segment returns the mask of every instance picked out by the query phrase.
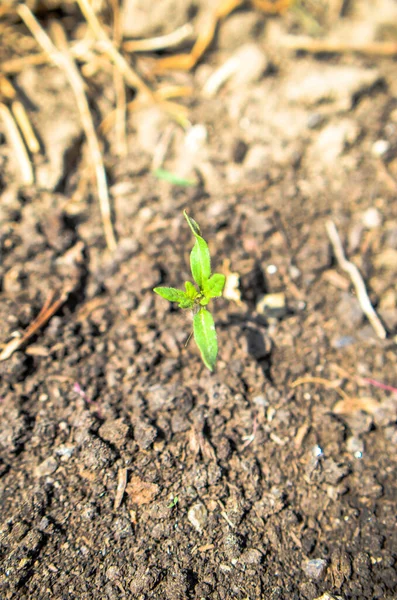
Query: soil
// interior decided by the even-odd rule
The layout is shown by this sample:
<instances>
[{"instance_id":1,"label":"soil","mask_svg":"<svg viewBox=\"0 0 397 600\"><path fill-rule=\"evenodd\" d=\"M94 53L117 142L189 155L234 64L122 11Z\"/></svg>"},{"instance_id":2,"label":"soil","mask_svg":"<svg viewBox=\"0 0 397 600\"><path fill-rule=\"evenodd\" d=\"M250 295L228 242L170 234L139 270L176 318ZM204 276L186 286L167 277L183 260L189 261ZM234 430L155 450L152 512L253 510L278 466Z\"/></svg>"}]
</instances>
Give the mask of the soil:
<instances>
[{"instance_id":1,"label":"soil","mask_svg":"<svg viewBox=\"0 0 397 600\"><path fill-rule=\"evenodd\" d=\"M270 18L248 6L224 20L213 44L193 73L173 71L151 80L151 85L178 84L193 87L185 102L191 127L181 128L159 106L134 109L128 121L127 156L120 155L114 131L101 135L118 243L113 254L106 249L89 156L73 96L63 72L49 64L27 67L12 76L41 142L41 152L32 158L37 184L23 187L4 124L0 130L1 192L0 340L2 347L31 324L53 292L55 299L68 289L66 300L44 327L0 365L1 599L190 599L195 600L392 599L397 597L396 460L397 428L396 360L397 310L397 127L396 68L392 58L358 54L314 55L289 51L279 42L286 33L311 34L305 28L317 23L324 37L348 31L352 40L363 33L388 41L394 3L349 1L346 13L333 20L328 12L293 12ZM210 247L214 269L227 274L231 291L212 305L219 338L219 358L214 374L205 369L193 341L185 348L192 317L151 292L156 285L182 286L189 277L189 253L193 239L181 212L185 209L197 220ZM324 223L334 220L349 258L360 268L370 298L388 332L386 340L378 338L362 311L350 279L336 261ZM98 125L115 104L112 68L102 68L87 75L90 108ZM242 46L249 44L250 68L243 67L213 93L206 84L213 73ZM76 7L66 3L50 14L64 24L72 39L80 34L83 21ZM192 187L173 185L153 175L153 164L198 182ZM153 31L148 13L142 37L171 31L176 3L168 2L169 20ZM149 73L150 57L141 57L135 67ZM10 26L26 40L29 34L14 19ZM13 44L1 58L11 59L21 50ZM47 29L48 16L42 7L38 16ZM183 1L185 14L193 16L188 0Z\"/></svg>"}]
</instances>

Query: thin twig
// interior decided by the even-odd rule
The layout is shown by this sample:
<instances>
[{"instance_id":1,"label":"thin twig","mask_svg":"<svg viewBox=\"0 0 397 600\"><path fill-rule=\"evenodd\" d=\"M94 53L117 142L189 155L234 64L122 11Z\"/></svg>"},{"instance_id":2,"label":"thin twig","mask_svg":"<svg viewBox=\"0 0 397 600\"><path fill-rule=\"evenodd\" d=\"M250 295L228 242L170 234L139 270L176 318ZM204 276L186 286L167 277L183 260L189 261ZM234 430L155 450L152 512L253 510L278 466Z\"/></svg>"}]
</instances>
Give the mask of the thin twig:
<instances>
[{"instance_id":1,"label":"thin twig","mask_svg":"<svg viewBox=\"0 0 397 600\"><path fill-rule=\"evenodd\" d=\"M151 170L154 171L158 169L162 168L164 161L168 151L170 145L175 133L175 124L170 124L165 130L161 136L159 141L154 150L153 154Z\"/></svg>"},{"instance_id":2,"label":"thin twig","mask_svg":"<svg viewBox=\"0 0 397 600\"><path fill-rule=\"evenodd\" d=\"M23 185L31 185L34 181L34 176L32 166L26 148L19 130L17 126L12 113L6 105L0 102L0 115L2 116L10 144L12 148L19 166Z\"/></svg>"},{"instance_id":3,"label":"thin twig","mask_svg":"<svg viewBox=\"0 0 397 600\"><path fill-rule=\"evenodd\" d=\"M23 105L18 99L18 95L16 89L6 76L0 73L0 93L3 98L7 100L11 107L11 110L22 134L25 142L30 152L34 154L39 152L40 146L38 141L33 131L29 118Z\"/></svg>"},{"instance_id":4,"label":"thin twig","mask_svg":"<svg viewBox=\"0 0 397 600\"><path fill-rule=\"evenodd\" d=\"M388 336L384 327L371 303L362 277L356 265L346 259L341 240L336 227L331 220L326 223L326 230L331 242L337 260L340 266L350 277L355 288L358 301L363 311L379 338L384 339Z\"/></svg>"},{"instance_id":5,"label":"thin twig","mask_svg":"<svg viewBox=\"0 0 397 600\"><path fill-rule=\"evenodd\" d=\"M298 386L303 385L307 383L313 383L317 384L322 385L329 389L334 389L343 399L347 399L348 395L344 392L336 382L328 380L324 378L308 376L304 376L297 379L289 385L292 389Z\"/></svg>"},{"instance_id":6,"label":"thin twig","mask_svg":"<svg viewBox=\"0 0 397 600\"><path fill-rule=\"evenodd\" d=\"M2 63L0 67L1 71L6 74L13 74L18 73L24 69L28 66L34 65L40 65L48 63L48 55L45 53L38 53L31 55L10 59Z\"/></svg>"},{"instance_id":7,"label":"thin twig","mask_svg":"<svg viewBox=\"0 0 397 600\"><path fill-rule=\"evenodd\" d=\"M114 502L114 510L118 510L122 502L126 487L127 483L127 479L128 469L121 466L118 471L118 482Z\"/></svg>"},{"instance_id":8,"label":"thin twig","mask_svg":"<svg viewBox=\"0 0 397 600\"><path fill-rule=\"evenodd\" d=\"M114 45L102 27L92 7L87 0L77 0L80 8L84 16L96 39L101 42L101 49L107 54L109 58L119 69L123 75L127 83L155 101L155 96L148 86L130 66Z\"/></svg>"},{"instance_id":9,"label":"thin twig","mask_svg":"<svg viewBox=\"0 0 397 600\"><path fill-rule=\"evenodd\" d=\"M27 146L29 150L32 154L37 154L40 150L40 145L38 140L35 134L32 126L24 106L19 100L15 100L11 105L12 112L17 122L22 133Z\"/></svg>"},{"instance_id":10,"label":"thin twig","mask_svg":"<svg viewBox=\"0 0 397 600\"><path fill-rule=\"evenodd\" d=\"M368 385L370 385L379 388L383 390L393 392L391 393L397 394L397 388L393 386L385 384L376 380L372 378L360 378L362 377L358 378L358 379L360 383L362 382Z\"/></svg>"},{"instance_id":11,"label":"thin twig","mask_svg":"<svg viewBox=\"0 0 397 600\"><path fill-rule=\"evenodd\" d=\"M360 43L344 42L314 38L305 36L284 36L281 40L281 45L289 49L304 51L314 53L358 53L368 55L388 56L391 57L397 55L397 42L371 42L364 44Z\"/></svg>"},{"instance_id":12,"label":"thin twig","mask_svg":"<svg viewBox=\"0 0 397 600\"><path fill-rule=\"evenodd\" d=\"M116 154L120 156L124 157L128 154L127 139L127 133L126 121L127 105L124 77L116 65L113 65L113 77L116 96L115 123L115 139L116 137L115 150ZM111 0L113 15L113 41L116 48L120 47L123 37L120 6L118 0Z\"/></svg>"},{"instance_id":13,"label":"thin twig","mask_svg":"<svg viewBox=\"0 0 397 600\"><path fill-rule=\"evenodd\" d=\"M123 43L123 49L128 52L140 52L158 50L177 46L191 37L193 33L193 26L189 23L187 23L168 34L151 38L145 39L127 41Z\"/></svg>"},{"instance_id":14,"label":"thin twig","mask_svg":"<svg viewBox=\"0 0 397 600\"><path fill-rule=\"evenodd\" d=\"M17 8L19 14L39 44L57 66L63 70L70 84L74 94L93 163L95 168L98 192L98 197L102 218L105 237L108 248L113 252L117 245L112 223L109 195L105 171L99 145L84 88L84 83L76 66L69 52L65 35L59 23L53 24L53 28L60 49L58 50L42 28L26 5L21 5Z\"/></svg>"},{"instance_id":15,"label":"thin twig","mask_svg":"<svg viewBox=\"0 0 397 600\"><path fill-rule=\"evenodd\" d=\"M7 360L14 352L22 347L34 335L41 329L66 301L74 286L70 286L63 291L59 299L53 302L53 293L50 292L41 310L36 318L32 322L21 337L15 338L8 343L0 354L0 361Z\"/></svg>"}]
</instances>

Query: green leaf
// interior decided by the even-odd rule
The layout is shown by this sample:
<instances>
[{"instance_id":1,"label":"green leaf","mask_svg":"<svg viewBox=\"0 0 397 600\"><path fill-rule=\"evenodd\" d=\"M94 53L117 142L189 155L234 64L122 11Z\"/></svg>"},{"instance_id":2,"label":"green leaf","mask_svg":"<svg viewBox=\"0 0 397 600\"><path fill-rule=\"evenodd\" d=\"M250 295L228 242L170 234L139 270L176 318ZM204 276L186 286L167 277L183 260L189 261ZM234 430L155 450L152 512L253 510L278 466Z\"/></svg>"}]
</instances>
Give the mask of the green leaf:
<instances>
[{"instance_id":1,"label":"green leaf","mask_svg":"<svg viewBox=\"0 0 397 600\"><path fill-rule=\"evenodd\" d=\"M201 232L200 228L198 224L195 220L188 216L185 210L184 209L183 213L191 229L194 236L198 236L197 235L201 236Z\"/></svg>"},{"instance_id":2,"label":"green leaf","mask_svg":"<svg viewBox=\"0 0 397 600\"><path fill-rule=\"evenodd\" d=\"M213 318L210 312L204 308L202 308L194 315L193 322L193 326L194 338L201 353L202 359L207 368L212 371L215 365L218 350L217 337Z\"/></svg>"},{"instance_id":3,"label":"green leaf","mask_svg":"<svg viewBox=\"0 0 397 600\"><path fill-rule=\"evenodd\" d=\"M211 275L211 266L210 255L207 243L201 236L200 228L196 221L187 215L186 211L184 211L184 215L192 232L196 239L196 241L190 255L190 262L192 274L195 281L202 290L205 283Z\"/></svg>"},{"instance_id":4,"label":"green leaf","mask_svg":"<svg viewBox=\"0 0 397 600\"><path fill-rule=\"evenodd\" d=\"M184 291L173 288L167 287L156 287L153 291L162 297L171 302L182 302L189 299L187 295Z\"/></svg>"},{"instance_id":5,"label":"green leaf","mask_svg":"<svg viewBox=\"0 0 397 600\"><path fill-rule=\"evenodd\" d=\"M193 300L197 297L198 293L195 287L191 282L187 281L188 282L185 282L186 293L189 298Z\"/></svg>"},{"instance_id":6,"label":"green leaf","mask_svg":"<svg viewBox=\"0 0 397 600\"><path fill-rule=\"evenodd\" d=\"M185 187L197 185L197 181L192 180L180 177L164 169L159 168L153 171L153 175L158 179L166 181L171 184Z\"/></svg>"},{"instance_id":7,"label":"green leaf","mask_svg":"<svg viewBox=\"0 0 397 600\"><path fill-rule=\"evenodd\" d=\"M211 270L210 255L207 243L205 241L202 237L197 235L195 244L190 255L190 263L192 275L198 286L202 289L209 278L211 274Z\"/></svg>"},{"instance_id":8,"label":"green leaf","mask_svg":"<svg viewBox=\"0 0 397 600\"><path fill-rule=\"evenodd\" d=\"M189 298L186 298L179 302L179 308L185 309L192 308L193 308L194 304L194 300Z\"/></svg>"},{"instance_id":9,"label":"green leaf","mask_svg":"<svg viewBox=\"0 0 397 600\"><path fill-rule=\"evenodd\" d=\"M223 292L224 287L226 278L225 275L221 274L215 273L206 281L203 288L204 294L207 298L221 297Z\"/></svg>"}]
</instances>

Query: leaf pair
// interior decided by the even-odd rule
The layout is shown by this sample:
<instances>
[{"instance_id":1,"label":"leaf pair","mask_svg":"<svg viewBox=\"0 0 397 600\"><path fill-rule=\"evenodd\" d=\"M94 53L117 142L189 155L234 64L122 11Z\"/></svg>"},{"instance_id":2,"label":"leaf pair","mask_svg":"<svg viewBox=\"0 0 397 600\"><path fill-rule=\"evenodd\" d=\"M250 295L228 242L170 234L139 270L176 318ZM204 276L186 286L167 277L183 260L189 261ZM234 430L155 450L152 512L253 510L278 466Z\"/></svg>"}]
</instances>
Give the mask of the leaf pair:
<instances>
[{"instance_id":1,"label":"leaf pair","mask_svg":"<svg viewBox=\"0 0 397 600\"><path fill-rule=\"evenodd\" d=\"M186 291L165 287L158 287L153 290L162 297L172 302L177 302L180 308L193 310L193 332L195 341L200 350L204 364L212 371L215 365L218 351L217 336L214 321L210 312L206 308L211 298L221 297L225 283L225 275L216 273L211 276L211 260L208 246L201 234L200 228L196 221L188 216L185 210L184 215L195 238L195 243L190 254L190 265L193 278L199 290L190 282L185 282Z\"/></svg>"},{"instance_id":2,"label":"leaf pair","mask_svg":"<svg viewBox=\"0 0 397 600\"><path fill-rule=\"evenodd\" d=\"M170 287L156 287L153 291L171 302L177 302L180 308L186 309L189 308L193 308L195 299L197 297L198 293L194 285L189 282L185 282L186 291L185 291Z\"/></svg>"}]
</instances>

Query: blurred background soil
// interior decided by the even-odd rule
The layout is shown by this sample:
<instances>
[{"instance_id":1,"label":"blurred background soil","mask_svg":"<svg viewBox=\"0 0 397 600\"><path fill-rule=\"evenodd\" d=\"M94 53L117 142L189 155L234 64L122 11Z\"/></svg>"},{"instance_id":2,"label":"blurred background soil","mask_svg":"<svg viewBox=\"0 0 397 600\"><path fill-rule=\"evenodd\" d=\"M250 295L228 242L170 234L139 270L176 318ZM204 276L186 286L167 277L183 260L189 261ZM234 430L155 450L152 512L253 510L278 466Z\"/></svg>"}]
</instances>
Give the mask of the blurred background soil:
<instances>
[{"instance_id":1,"label":"blurred background soil","mask_svg":"<svg viewBox=\"0 0 397 600\"><path fill-rule=\"evenodd\" d=\"M23 3L4 0L0 5L0 562L0 597L6 599L311 600L397 598L396 464L397 422L396 342L397 328L397 76L397 2L393 0L264 1L145 0L33 0ZM220 345L216 373L207 372L193 343L185 347L192 319L152 293L154 285L180 286L189 278L188 255L193 241L182 214L184 209L199 222L210 248L215 270L228 276L225 297L213 304ZM349 272L343 269L328 234L333 221L348 260L358 267L368 299L380 320L368 320Z\"/></svg>"}]
</instances>

